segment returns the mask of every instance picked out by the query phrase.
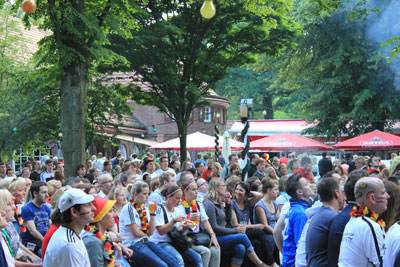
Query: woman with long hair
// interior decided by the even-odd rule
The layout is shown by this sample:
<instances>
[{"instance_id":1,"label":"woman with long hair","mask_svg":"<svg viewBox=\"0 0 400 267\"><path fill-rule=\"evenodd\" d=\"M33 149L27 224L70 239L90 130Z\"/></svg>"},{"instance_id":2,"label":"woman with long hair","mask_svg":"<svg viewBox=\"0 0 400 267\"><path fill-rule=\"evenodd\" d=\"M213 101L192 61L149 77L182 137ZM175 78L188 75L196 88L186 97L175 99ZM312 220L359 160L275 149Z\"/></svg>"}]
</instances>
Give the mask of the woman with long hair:
<instances>
[{"instance_id":1,"label":"woman with long hair","mask_svg":"<svg viewBox=\"0 0 400 267\"><path fill-rule=\"evenodd\" d=\"M168 235L168 232L174 228L183 233L186 227L179 224L187 217L177 209L182 197L182 191L177 185L170 185L161 192L166 199L166 200L158 206L156 218L156 229L151 241L156 243L165 251L176 259L180 266L185 266L185 260L190 266L194 266L198 267L201 266L201 258L199 254L191 248L184 251L179 251L173 246L172 241Z\"/></svg>"},{"instance_id":2,"label":"woman with long hair","mask_svg":"<svg viewBox=\"0 0 400 267\"><path fill-rule=\"evenodd\" d=\"M279 194L279 186L277 181L268 179L264 182L263 189L263 198L257 202L254 208L253 220L255 224L256 223L262 224L265 235L264 236L268 251L273 252L276 261L280 260L279 259L279 253L274 241L273 234L273 230L277 222L279 215L279 208L275 201Z\"/></svg>"},{"instance_id":3,"label":"woman with long hair","mask_svg":"<svg viewBox=\"0 0 400 267\"><path fill-rule=\"evenodd\" d=\"M211 179L212 178L218 178L220 177L222 172L222 168L220 164L218 162L214 162L212 166L212 172L209 178L208 179L209 182Z\"/></svg>"},{"instance_id":4,"label":"woman with long hair","mask_svg":"<svg viewBox=\"0 0 400 267\"><path fill-rule=\"evenodd\" d=\"M123 239L122 244L133 250L133 254L131 258L136 265L157 266L164 266L162 267L172 266L176 267L180 266L174 257L166 252L158 245L148 239L153 235L155 228L156 215L154 209L150 214L150 210L144 205L148 203L149 191L149 187L147 183L138 180L132 187L130 192L131 202L126 204L123 208L120 215L119 225L120 233Z\"/></svg>"},{"instance_id":5,"label":"woman with long hair","mask_svg":"<svg viewBox=\"0 0 400 267\"><path fill-rule=\"evenodd\" d=\"M243 262L244 258L246 254L253 263L257 266L268 266L258 258L250 241L245 233L246 227L241 225L235 228L227 227L230 222L232 213L231 210L231 197L226 191L225 181L220 178L212 178L209 184L209 190L206 195L206 199L204 202L204 207L205 209L214 232L217 236L217 240L221 248L222 252L233 252L231 266L240 266Z\"/></svg>"},{"instance_id":6,"label":"woman with long hair","mask_svg":"<svg viewBox=\"0 0 400 267\"><path fill-rule=\"evenodd\" d=\"M114 215L114 220L116 224L118 233L119 231L119 217L121 213L122 209L127 203L127 191L126 187L116 186L111 191L108 196L109 201L110 200L116 200L116 201L113 207Z\"/></svg>"},{"instance_id":7,"label":"woman with long hair","mask_svg":"<svg viewBox=\"0 0 400 267\"><path fill-rule=\"evenodd\" d=\"M231 203L232 209L232 215L231 222L233 227L237 227L240 225L244 225L246 228L246 234L252 243L255 249L256 253L260 258L262 260L268 264L274 264L275 260L273 258L268 246L266 246L266 242L265 234L263 231L263 225L259 223L254 223L253 218L253 207L258 201L262 199L263 195L260 193L254 191L250 191L249 185L244 182L239 182L235 187L235 196Z\"/></svg>"},{"instance_id":8,"label":"woman with long hair","mask_svg":"<svg viewBox=\"0 0 400 267\"><path fill-rule=\"evenodd\" d=\"M200 203L197 202L198 188L196 182L192 181L188 181L181 186L183 194L182 199L182 203L178 207L179 212L185 216L186 218L191 217L195 214L199 214L200 219L194 220L199 222L196 226L192 227L189 235L194 237L195 235L199 235L205 232L210 236L210 240L209 244L196 244L192 246L192 249L200 254L202 258L203 267L219 267L220 263L220 254L219 245L215 234L209 222L204 206Z\"/></svg>"},{"instance_id":9,"label":"woman with long hair","mask_svg":"<svg viewBox=\"0 0 400 267\"><path fill-rule=\"evenodd\" d=\"M266 177L267 179L271 179L278 180L278 176L274 167L268 167L266 170Z\"/></svg>"}]
</instances>

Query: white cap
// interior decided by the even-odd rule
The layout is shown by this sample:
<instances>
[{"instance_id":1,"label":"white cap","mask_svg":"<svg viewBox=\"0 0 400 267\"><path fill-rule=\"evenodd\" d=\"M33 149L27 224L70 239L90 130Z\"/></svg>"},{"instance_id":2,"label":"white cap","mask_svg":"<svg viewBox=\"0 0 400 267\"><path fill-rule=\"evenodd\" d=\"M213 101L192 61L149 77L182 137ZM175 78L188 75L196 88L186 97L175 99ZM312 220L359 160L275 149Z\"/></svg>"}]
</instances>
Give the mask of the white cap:
<instances>
[{"instance_id":1,"label":"white cap","mask_svg":"<svg viewBox=\"0 0 400 267\"><path fill-rule=\"evenodd\" d=\"M85 204L90 203L94 200L94 196L86 194L84 191L79 189L74 188L69 190L68 190L60 197L59 202L59 206L58 206L61 213L62 213L67 210L73 206L77 204Z\"/></svg>"}]
</instances>

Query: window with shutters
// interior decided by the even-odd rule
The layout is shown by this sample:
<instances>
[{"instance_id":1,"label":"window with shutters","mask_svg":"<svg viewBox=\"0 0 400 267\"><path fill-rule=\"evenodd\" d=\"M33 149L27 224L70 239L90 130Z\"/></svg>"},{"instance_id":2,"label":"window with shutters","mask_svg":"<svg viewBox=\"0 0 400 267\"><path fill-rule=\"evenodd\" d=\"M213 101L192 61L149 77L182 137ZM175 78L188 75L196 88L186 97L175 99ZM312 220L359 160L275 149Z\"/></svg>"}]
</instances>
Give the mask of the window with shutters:
<instances>
[{"instance_id":1,"label":"window with shutters","mask_svg":"<svg viewBox=\"0 0 400 267\"><path fill-rule=\"evenodd\" d=\"M208 123L212 121L212 112L210 107L205 107L203 110L203 114L204 122L208 122Z\"/></svg>"}]
</instances>

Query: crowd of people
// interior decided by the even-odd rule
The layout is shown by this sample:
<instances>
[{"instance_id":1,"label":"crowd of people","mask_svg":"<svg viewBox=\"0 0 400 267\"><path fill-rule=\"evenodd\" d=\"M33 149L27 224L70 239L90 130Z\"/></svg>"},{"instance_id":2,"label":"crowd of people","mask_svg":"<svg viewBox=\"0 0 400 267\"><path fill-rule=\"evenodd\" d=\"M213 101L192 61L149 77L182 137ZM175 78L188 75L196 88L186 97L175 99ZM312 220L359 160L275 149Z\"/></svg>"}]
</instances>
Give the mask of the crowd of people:
<instances>
[{"instance_id":1,"label":"crowd of people","mask_svg":"<svg viewBox=\"0 0 400 267\"><path fill-rule=\"evenodd\" d=\"M285 267L360 266L400 266L400 156L393 154L390 166L385 166L378 156L357 156L343 160L333 160L324 152L318 164L318 171L313 170L312 158L307 155L288 155L269 159L255 153L250 155L248 172L244 174L237 154L230 154L227 162L222 158L216 158L209 153L199 154L193 162L188 160L181 164L178 155L167 156L165 152L157 155L147 153L140 160L134 153L126 160L118 151L116 157L108 159L99 153L76 167L76 176L64 178L63 162L56 157L26 161L17 177L11 166L0 162L0 266L45 266L49 267L70 266L194 266L198 267L241 266L281 266Z\"/></svg>"}]
</instances>

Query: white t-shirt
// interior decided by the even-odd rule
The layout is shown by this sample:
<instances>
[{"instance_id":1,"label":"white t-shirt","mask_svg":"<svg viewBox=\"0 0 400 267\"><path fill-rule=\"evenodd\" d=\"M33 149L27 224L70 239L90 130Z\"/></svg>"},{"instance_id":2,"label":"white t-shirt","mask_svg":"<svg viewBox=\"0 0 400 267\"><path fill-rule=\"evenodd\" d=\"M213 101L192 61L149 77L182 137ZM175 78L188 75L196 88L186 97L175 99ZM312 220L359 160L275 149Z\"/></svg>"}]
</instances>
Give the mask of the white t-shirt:
<instances>
[{"instance_id":1,"label":"white t-shirt","mask_svg":"<svg viewBox=\"0 0 400 267\"><path fill-rule=\"evenodd\" d=\"M72 230L66 227L60 226L58 230L54 233L49 242L45 255L44 260L43 267L67 267L86 266L90 266L90 262L86 248L80 236L79 236Z\"/></svg>"},{"instance_id":2,"label":"white t-shirt","mask_svg":"<svg viewBox=\"0 0 400 267\"><path fill-rule=\"evenodd\" d=\"M198 203L199 207L200 207L199 212L200 210L200 222L202 222L209 219L205 211L205 209L202 203ZM186 216L185 208L184 208L183 204L180 204L176 209L178 210L180 215L184 215ZM195 226L195 228L193 225L192 230L194 233L198 233L200 230L199 225ZM193 211L191 205L189 205L190 213L194 212Z\"/></svg>"},{"instance_id":3,"label":"white t-shirt","mask_svg":"<svg viewBox=\"0 0 400 267\"><path fill-rule=\"evenodd\" d=\"M153 173L157 173L155 174L158 175L158 176L164 173L165 172L169 172L174 175L176 175L174 170L171 168L166 169L168 170L164 170L160 168L158 169Z\"/></svg>"},{"instance_id":4,"label":"white t-shirt","mask_svg":"<svg viewBox=\"0 0 400 267\"><path fill-rule=\"evenodd\" d=\"M167 217L168 221L167 222L165 221L163 209L158 205L157 207L155 221L156 228L153 235L151 236L150 240L155 243L166 242L171 242L171 239L169 238L167 233L163 235L160 235L157 229L157 226L161 226L166 224L170 221L175 217L179 215L179 214L176 207L173 212L168 211L168 210L164 204L161 205L163 205L166 212ZM179 225L179 223L175 223L175 227Z\"/></svg>"},{"instance_id":5,"label":"white t-shirt","mask_svg":"<svg viewBox=\"0 0 400 267\"><path fill-rule=\"evenodd\" d=\"M104 166L104 160L100 158L99 158L94 161L93 162L93 166L98 168L100 173L102 173Z\"/></svg>"},{"instance_id":6,"label":"white t-shirt","mask_svg":"<svg viewBox=\"0 0 400 267\"><path fill-rule=\"evenodd\" d=\"M154 172L151 174L147 172L143 172L145 173L142 173L142 178L143 180L143 176L147 174L150 175L151 179L155 178L159 175L156 174L156 172Z\"/></svg>"},{"instance_id":7,"label":"white t-shirt","mask_svg":"<svg viewBox=\"0 0 400 267\"><path fill-rule=\"evenodd\" d=\"M394 223L390 228L386 235L385 240L386 253L383 259L383 266L386 267L390 267L394 266L395 259L400 250L400 224L398 223Z\"/></svg>"},{"instance_id":8,"label":"white t-shirt","mask_svg":"<svg viewBox=\"0 0 400 267\"><path fill-rule=\"evenodd\" d=\"M133 224L137 224L138 229L140 230L141 228L141 224L139 215L135 208L133 207L131 203L127 203L122 209L119 218L119 226L121 237L126 239L121 242L127 247L131 246L133 242L134 243L144 238L142 237L135 237L131 231L129 227L129 225ZM148 216L148 220L150 220L150 214L149 210L146 206L146 212Z\"/></svg>"},{"instance_id":9,"label":"white t-shirt","mask_svg":"<svg viewBox=\"0 0 400 267\"><path fill-rule=\"evenodd\" d=\"M363 217L352 217L346 225L343 234L342 243L341 241L338 267L362 267L379 266L380 262L376 250L374 238L369 225L362 219ZM380 225L368 218L364 217L370 222L375 232L381 256L385 256L384 231L380 226Z\"/></svg>"}]
</instances>

